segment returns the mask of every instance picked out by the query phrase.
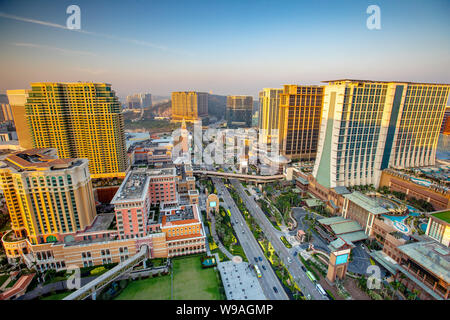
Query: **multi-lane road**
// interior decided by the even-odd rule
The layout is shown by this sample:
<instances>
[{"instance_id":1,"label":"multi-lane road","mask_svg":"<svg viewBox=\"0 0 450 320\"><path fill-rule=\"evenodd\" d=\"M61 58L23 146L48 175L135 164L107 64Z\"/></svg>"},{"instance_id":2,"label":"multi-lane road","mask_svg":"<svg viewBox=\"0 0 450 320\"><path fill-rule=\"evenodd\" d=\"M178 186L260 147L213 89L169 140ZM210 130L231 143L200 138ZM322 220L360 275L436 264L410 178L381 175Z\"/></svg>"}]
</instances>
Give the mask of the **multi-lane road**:
<instances>
[{"instance_id":1,"label":"multi-lane road","mask_svg":"<svg viewBox=\"0 0 450 320\"><path fill-rule=\"evenodd\" d=\"M259 206L252 197L248 196L240 182L234 179L230 179L230 181L243 201L244 204L255 219L261 228L267 238L271 243L280 258L286 266L296 282L302 290L304 294L312 299L319 300L328 300L328 298L322 295L317 289L315 285L311 282L302 269L302 263L298 258L294 256L294 250L288 250L279 237L279 233L268 220Z\"/></svg>"},{"instance_id":2,"label":"multi-lane road","mask_svg":"<svg viewBox=\"0 0 450 320\"><path fill-rule=\"evenodd\" d=\"M226 207L230 210L231 218L236 235L248 259L250 264L257 264L262 274L262 278L259 278L261 286L266 297L270 300L288 300L289 298L282 286L280 281L271 267L263 252L246 223L245 219L239 210L227 189L224 185L222 180L218 178L212 178L213 181L219 196L222 197L225 203Z\"/></svg>"}]
</instances>

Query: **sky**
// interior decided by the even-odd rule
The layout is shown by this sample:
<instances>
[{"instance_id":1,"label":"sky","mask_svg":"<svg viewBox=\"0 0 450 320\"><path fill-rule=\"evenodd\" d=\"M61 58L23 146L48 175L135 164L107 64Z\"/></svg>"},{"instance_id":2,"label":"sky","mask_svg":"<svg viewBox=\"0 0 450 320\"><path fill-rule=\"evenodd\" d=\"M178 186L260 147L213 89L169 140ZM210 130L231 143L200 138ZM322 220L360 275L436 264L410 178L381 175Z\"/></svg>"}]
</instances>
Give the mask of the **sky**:
<instances>
[{"instance_id":1,"label":"sky","mask_svg":"<svg viewBox=\"0 0 450 320\"><path fill-rule=\"evenodd\" d=\"M232 94L257 95L262 88L273 87L278 88L285 84L318 84L322 81L343 78L450 83L450 0L408 0L366 1L362 0L266 1L170 0L158 1L138 0L116 1L41 0L37 1L0 0L0 94L9 89L29 88L32 81L90 81L110 83L120 97L139 92L148 92L157 95L169 95L172 90L195 90L225 95ZM73 4L79 5L81 13L81 30L70 30L66 28L67 7ZM368 5L378 5L381 13L381 30L368 30L366 23L370 15L366 12Z\"/></svg>"}]
</instances>

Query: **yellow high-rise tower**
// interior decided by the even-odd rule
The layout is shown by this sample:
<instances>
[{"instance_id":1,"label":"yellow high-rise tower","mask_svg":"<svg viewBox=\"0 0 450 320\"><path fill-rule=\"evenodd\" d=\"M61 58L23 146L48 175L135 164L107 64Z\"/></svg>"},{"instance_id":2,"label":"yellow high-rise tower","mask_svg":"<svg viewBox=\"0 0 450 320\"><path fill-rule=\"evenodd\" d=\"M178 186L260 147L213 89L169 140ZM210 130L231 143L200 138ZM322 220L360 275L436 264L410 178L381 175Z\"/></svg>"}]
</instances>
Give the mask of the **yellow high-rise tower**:
<instances>
[{"instance_id":1,"label":"yellow high-rise tower","mask_svg":"<svg viewBox=\"0 0 450 320\"><path fill-rule=\"evenodd\" d=\"M25 150L0 157L0 187L3 191L12 223L12 228L16 237L22 237L27 236L32 244L49 242L62 241L65 234L73 234L78 231L82 231L93 222L96 214L95 203L87 159L58 159L55 148Z\"/></svg>"},{"instance_id":2,"label":"yellow high-rise tower","mask_svg":"<svg viewBox=\"0 0 450 320\"><path fill-rule=\"evenodd\" d=\"M280 100L278 116L279 136L279 144L282 154L291 159L298 159L306 161L310 161L315 159L317 153L323 100L324 86L304 85L285 85L283 92L280 96Z\"/></svg>"},{"instance_id":3,"label":"yellow high-rise tower","mask_svg":"<svg viewBox=\"0 0 450 320\"><path fill-rule=\"evenodd\" d=\"M26 117L34 148L56 148L60 158L89 158L89 169L93 178L117 176L123 175L128 166L124 133L124 124L119 101L110 84L85 82L67 83L40 82L31 84L26 103Z\"/></svg>"},{"instance_id":4,"label":"yellow high-rise tower","mask_svg":"<svg viewBox=\"0 0 450 320\"><path fill-rule=\"evenodd\" d=\"M278 124L280 95L283 91L282 89L264 88L259 94L259 127L260 143L267 144L271 144L273 139L277 139L274 141L278 141Z\"/></svg>"},{"instance_id":5,"label":"yellow high-rise tower","mask_svg":"<svg viewBox=\"0 0 450 320\"><path fill-rule=\"evenodd\" d=\"M208 93L189 91L184 91L180 92L172 92L172 98L171 102L172 108L172 122L182 122L183 120L189 122L193 122L200 119L208 116Z\"/></svg>"}]
</instances>

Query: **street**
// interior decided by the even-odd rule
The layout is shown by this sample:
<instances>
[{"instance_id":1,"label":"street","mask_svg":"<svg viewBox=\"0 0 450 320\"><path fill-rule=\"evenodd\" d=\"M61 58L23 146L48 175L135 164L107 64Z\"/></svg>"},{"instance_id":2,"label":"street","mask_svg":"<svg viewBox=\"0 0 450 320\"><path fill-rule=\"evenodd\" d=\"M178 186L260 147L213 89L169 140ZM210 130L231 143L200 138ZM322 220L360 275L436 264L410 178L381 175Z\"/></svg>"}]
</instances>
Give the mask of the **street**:
<instances>
[{"instance_id":1,"label":"street","mask_svg":"<svg viewBox=\"0 0 450 320\"><path fill-rule=\"evenodd\" d=\"M312 299L319 300L327 300L328 298L323 296L316 288L314 284L309 279L301 268L302 264L298 257L293 256L294 251L287 249L278 236L278 232L267 219L264 213L252 197L249 197L244 190L242 185L238 180L230 179L230 181L236 190L249 211L255 219L281 259L305 295L310 295ZM288 262L288 258L290 258L291 263Z\"/></svg>"},{"instance_id":2,"label":"street","mask_svg":"<svg viewBox=\"0 0 450 320\"><path fill-rule=\"evenodd\" d=\"M287 300L289 299L280 281L271 267L262 250L250 230L243 216L239 210L227 189L224 185L222 180L218 178L212 178L212 179L220 197L222 197L225 202L226 206L230 211L234 229L238 239L249 261L249 263L258 265L262 276L259 280L264 293L269 300ZM259 257L261 257L263 261L259 261ZM255 257L258 261L259 262L255 263ZM277 292L274 291L274 286L277 290Z\"/></svg>"}]
</instances>

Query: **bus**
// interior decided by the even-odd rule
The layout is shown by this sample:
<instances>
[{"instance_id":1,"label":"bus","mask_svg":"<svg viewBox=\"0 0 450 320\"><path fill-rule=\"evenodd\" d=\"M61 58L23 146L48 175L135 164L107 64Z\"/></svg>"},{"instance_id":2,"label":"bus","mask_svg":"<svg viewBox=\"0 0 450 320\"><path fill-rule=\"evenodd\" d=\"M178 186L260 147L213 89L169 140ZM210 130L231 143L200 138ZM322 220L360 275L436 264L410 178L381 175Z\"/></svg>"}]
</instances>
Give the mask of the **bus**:
<instances>
[{"instance_id":1,"label":"bus","mask_svg":"<svg viewBox=\"0 0 450 320\"><path fill-rule=\"evenodd\" d=\"M323 288L320 284L316 284L316 287L321 294L325 296L327 296L327 294Z\"/></svg>"},{"instance_id":2,"label":"bus","mask_svg":"<svg viewBox=\"0 0 450 320\"><path fill-rule=\"evenodd\" d=\"M312 275L311 271L307 271L306 274L311 281L315 283L317 281L313 274Z\"/></svg>"},{"instance_id":3,"label":"bus","mask_svg":"<svg viewBox=\"0 0 450 320\"><path fill-rule=\"evenodd\" d=\"M260 272L259 268L255 263L254 268L258 278L261 278L262 276L261 272Z\"/></svg>"}]
</instances>

